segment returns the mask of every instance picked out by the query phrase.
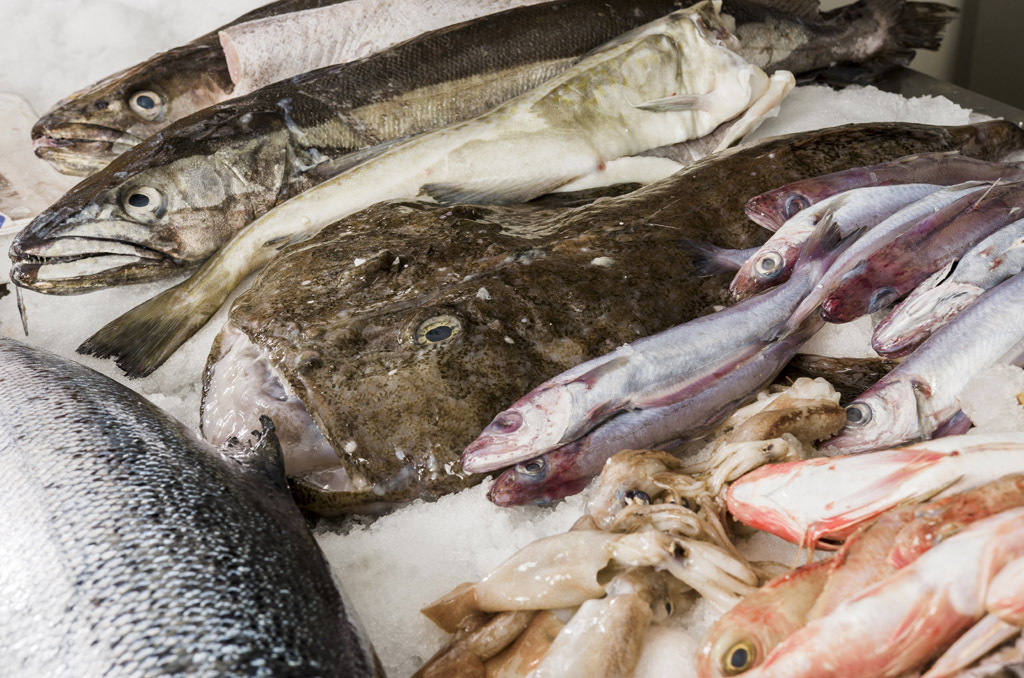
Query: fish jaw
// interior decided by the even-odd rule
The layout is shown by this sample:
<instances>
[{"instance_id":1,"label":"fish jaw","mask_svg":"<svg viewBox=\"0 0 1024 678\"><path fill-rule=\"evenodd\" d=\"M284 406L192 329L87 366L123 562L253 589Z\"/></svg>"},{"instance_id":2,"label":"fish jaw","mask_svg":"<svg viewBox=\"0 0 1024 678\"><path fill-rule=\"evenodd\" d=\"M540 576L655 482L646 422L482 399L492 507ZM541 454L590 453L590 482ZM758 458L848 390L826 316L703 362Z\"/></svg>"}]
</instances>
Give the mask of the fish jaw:
<instances>
[{"instance_id":1,"label":"fish jaw","mask_svg":"<svg viewBox=\"0 0 1024 678\"><path fill-rule=\"evenodd\" d=\"M87 176L103 168L116 157L142 141L140 137L132 133L97 124L69 122L52 122L48 116L36 123L32 130L32 139L36 156L48 162L64 175Z\"/></svg>"},{"instance_id":2,"label":"fish jaw","mask_svg":"<svg viewBox=\"0 0 1024 678\"><path fill-rule=\"evenodd\" d=\"M921 433L915 385L909 379L884 379L847 406L848 422L838 435L825 441L818 450L828 455L856 453L883 449L916 439ZM860 419L854 422L852 413L858 411Z\"/></svg>"},{"instance_id":3,"label":"fish jaw","mask_svg":"<svg viewBox=\"0 0 1024 678\"><path fill-rule=\"evenodd\" d=\"M946 283L919 293L915 292L896 308L876 327L871 340L872 348L882 356L892 358L903 357L910 353L934 332L946 324L984 292L984 288L968 283Z\"/></svg>"},{"instance_id":4,"label":"fish jaw","mask_svg":"<svg viewBox=\"0 0 1024 678\"><path fill-rule=\"evenodd\" d=\"M527 504L546 505L582 491L595 474L588 469L581 471L578 457L584 453L585 441L577 441L536 458L522 462L504 471L493 483L487 493L488 499L498 506L515 506Z\"/></svg>"},{"instance_id":5,"label":"fish jaw","mask_svg":"<svg viewBox=\"0 0 1024 678\"><path fill-rule=\"evenodd\" d=\"M162 168L139 170L153 153L161 153L159 139L148 142L115 160L106 170L80 182L26 226L14 239L8 252L13 264L12 279L21 286L49 294L73 294L111 286L160 279L200 264L237 230L250 220L253 204L243 190L243 181L222 162L185 157Z\"/></svg>"},{"instance_id":6,"label":"fish jaw","mask_svg":"<svg viewBox=\"0 0 1024 678\"><path fill-rule=\"evenodd\" d=\"M542 391L534 397L524 399L511 408L500 413L465 450L462 457L462 469L470 473L483 473L507 467L537 456L537 451L545 451L558 445L562 440L572 408L572 399L565 389L555 386Z\"/></svg>"},{"instance_id":7,"label":"fish jaw","mask_svg":"<svg viewBox=\"0 0 1024 678\"><path fill-rule=\"evenodd\" d=\"M233 438L244 442L256 430L255 425L263 415L272 417L282 450L287 475L297 475L341 466L341 458L324 436L301 400L294 395L265 352L261 350L239 329L228 322L216 338L206 370L201 406L200 427L204 438L213 445L223 445ZM339 483L343 475L335 472L333 485L337 491L349 491L365 487L366 483L346 472L347 484Z\"/></svg>"},{"instance_id":8,"label":"fish jaw","mask_svg":"<svg viewBox=\"0 0 1024 678\"><path fill-rule=\"evenodd\" d=\"M180 118L226 99L233 88L220 50L209 44L193 43L160 54L147 61L116 73L59 101L33 125L32 136L37 155L65 174L87 176L103 168L121 154ZM139 96L147 97L154 105L147 110L138 106Z\"/></svg>"}]
</instances>

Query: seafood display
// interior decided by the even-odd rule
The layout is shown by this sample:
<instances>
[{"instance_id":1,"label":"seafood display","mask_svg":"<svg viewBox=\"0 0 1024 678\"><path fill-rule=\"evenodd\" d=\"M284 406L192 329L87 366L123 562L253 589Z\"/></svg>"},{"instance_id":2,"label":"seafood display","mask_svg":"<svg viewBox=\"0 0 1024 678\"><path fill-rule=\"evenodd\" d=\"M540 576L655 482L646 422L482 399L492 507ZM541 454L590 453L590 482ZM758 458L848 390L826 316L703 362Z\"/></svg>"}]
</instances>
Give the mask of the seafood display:
<instances>
[{"instance_id":1,"label":"seafood display","mask_svg":"<svg viewBox=\"0 0 1024 678\"><path fill-rule=\"evenodd\" d=\"M289 456L288 441L325 438L318 460L290 467L311 473L297 488L304 506L331 513L363 501L401 500L467 486L483 478L466 476L459 467L459 454L501 410L537 384L617 346L691 320L728 301L727 279L694 277L687 250L678 246L679 237L707 240L719 246L741 248L760 243L764 230L744 218L744 202L774 183L882 157L893 158L928 147L997 156L1024 143L1024 132L1003 122L955 128L894 124L860 125L781 137L709 158L666 179L633 192L571 209L550 209L540 205L439 207L412 203L384 203L332 225L312 239L287 248L233 306L229 321L212 351L204 385L203 432L213 442L247 435L263 412L274 417ZM748 361L747 379L726 401L754 392L774 371ZM590 464L572 476L577 485L599 472L601 461ZM286 402L309 413L294 417L283 412ZM360 490L346 484L355 472L366 482ZM649 223L674 224L672 228L650 228ZM790 342L775 349L791 354Z\"/></svg>"},{"instance_id":2,"label":"seafood display","mask_svg":"<svg viewBox=\"0 0 1024 678\"><path fill-rule=\"evenodd\" d=\"M197 675L211 671L247 674L299 672L324 675L379 676L383 673L353 611L348 609L313 538L287 492L273 426L267 421L256 446L214 449L131 390L67 359L2 338L0 474L5 487L0 506L10 523L0 538L0 553L7 565L1 578L0 650L8 676L181 673ZM26 383L32 383L32 396L25 397Z\"/></svg>"},{"instance_id":3,"label":"seafood display","mask_svg":"<svg viewBox=\"0 0 1024 678\"><path fill-rule=\"evenodd\" d=\"M814 0L573 0L402 6L388 2L284 0L250 12L230 6L238 21L64 100L30 132L20 118L0 148L0 239L11 244L11 288L0 279L1 474L6 481L0 652L15 675L91 673L466 677L822 675L896 678L1011 674L1024 666L1024 434L1010 432L1024 416L1024 339L1013 323L1020 294L1024 127L934 100L908 113L875 111L878 101L904 108L912 100L855 85L937 43L954 10L934 2L862 0L822 13ZM85 180L66 191L32 149ZM870 121L849 125L867 95ZM838 84L795 87L796 75ZM21 232L22 218L56 200ZM339 48L369 56L342 64Z\"/></svg>"}]
</instances>

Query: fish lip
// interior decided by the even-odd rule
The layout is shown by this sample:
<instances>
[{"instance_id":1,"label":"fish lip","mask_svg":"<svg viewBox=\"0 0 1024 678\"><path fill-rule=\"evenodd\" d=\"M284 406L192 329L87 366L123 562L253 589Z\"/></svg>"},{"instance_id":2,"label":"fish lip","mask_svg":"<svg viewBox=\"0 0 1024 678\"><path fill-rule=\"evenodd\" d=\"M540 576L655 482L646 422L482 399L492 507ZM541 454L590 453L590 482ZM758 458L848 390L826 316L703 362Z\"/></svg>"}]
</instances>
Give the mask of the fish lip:
<instances>
[{"instance_id":1,"label":"fish lip","mask_svg":"<svg viewBox=\"0 0 1024 678\"><path fill-rule=\"evenodd\" d=\"M72 294L90 289L106 287L128 281L143 281L154 277L157 270L162 272L168 268L182 268L182 262L158 250L134 243L121 240L74 236L65 236L60 238L15 240L9 252L12 263L10 278L19 287L52 294ZM64 278L39 279L39 273L47 265L66 264L89 259L126 255L137 257L137 261L110 268L100 272ZM94 243L101 247L106 243L112 243L129 250L122 252L102 252L47 255L38 248L50 248L56 242L70 240L87 244Z\"/></svg>"},{"instance_id":2,"label":"fish lip","mask_svg":"<svg viewBox=\"0 0 1024 678\"><path fill-rule=\"evenodd\" d=\"M87 176L103 168L113 159L140 143L143 139L133 134L101 125L81 123L72 123L60 124L48 127L44 132L40 122L32 130L33 149L36 156L58 168L62 173L80 176Z\"/></svg>"},{"instance_id":3,"label":"fish lip","mask_svg":"<svg viewBox=\"0 0 1024 678\"><path fill-rule=\"evenodd\" d=\"M514 451L498 449L504 447L501 442L491 437L480 436L464 449L460 460L463 470L468 473L479 474L506 468L517 463L538 456L533 452L516 455Z\"/></svg>"}]
</instances>

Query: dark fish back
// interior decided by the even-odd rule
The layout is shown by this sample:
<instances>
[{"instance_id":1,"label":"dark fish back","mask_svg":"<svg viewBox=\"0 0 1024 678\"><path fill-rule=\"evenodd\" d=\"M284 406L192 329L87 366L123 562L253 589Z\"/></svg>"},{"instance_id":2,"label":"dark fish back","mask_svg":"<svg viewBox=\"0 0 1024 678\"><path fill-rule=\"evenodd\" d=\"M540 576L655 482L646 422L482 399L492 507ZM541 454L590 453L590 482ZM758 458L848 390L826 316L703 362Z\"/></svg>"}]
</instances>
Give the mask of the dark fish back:
<instances>
[{"instance_id":1,"label":"dark fish back","mask_svg":"<svg viewBox=\"0 0 1024 678\"><path fill-rule=\"evenodd\" d=\"M120 675L373 676L375 659L332 582L330 571L302 518L281 487L266 477L273 458L240 463L217 453L140 396L104 376L53 355L2 338L0 384L0 479L5 487L0 506L9 523L0 544L5 571L0 587L5 609L0 618L0 658L6 675Z\"/></svg>"}]
</instances>

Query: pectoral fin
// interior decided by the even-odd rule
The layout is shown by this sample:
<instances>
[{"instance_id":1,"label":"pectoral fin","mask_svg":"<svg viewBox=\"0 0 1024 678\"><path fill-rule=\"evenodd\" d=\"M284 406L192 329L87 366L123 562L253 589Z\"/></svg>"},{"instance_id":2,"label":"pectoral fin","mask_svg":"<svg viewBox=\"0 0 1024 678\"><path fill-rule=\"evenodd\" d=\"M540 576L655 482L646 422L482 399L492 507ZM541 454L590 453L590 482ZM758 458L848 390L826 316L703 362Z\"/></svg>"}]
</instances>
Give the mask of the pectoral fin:
<instances>
[{"instance_id":1,"label":"pectoral fin","mask_svg":"<svg viewBox=\"0 0 1024 678\"><path fill-rule=\"evenodd\" d=\"M795 85L795 79L792 73L785 71L778 71L770 77L768 86L764 93L750 104L745 111L730 127L726 132L716 148L715 152L726 149L753 131L762 123L765 118L774 116L782 101Z\"/></svg>"}]
</instances>

